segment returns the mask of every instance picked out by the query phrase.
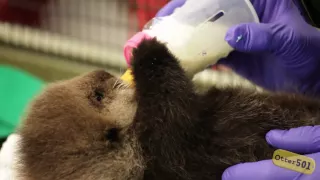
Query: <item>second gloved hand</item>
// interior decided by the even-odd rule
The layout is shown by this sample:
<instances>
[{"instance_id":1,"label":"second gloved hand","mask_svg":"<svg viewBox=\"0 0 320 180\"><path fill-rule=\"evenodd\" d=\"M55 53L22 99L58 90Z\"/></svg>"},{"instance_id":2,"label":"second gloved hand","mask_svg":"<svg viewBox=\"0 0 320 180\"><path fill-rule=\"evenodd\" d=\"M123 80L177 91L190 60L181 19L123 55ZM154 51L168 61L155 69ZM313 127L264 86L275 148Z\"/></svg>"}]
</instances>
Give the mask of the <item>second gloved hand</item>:
<instances>
[{"instance_id":1,"label":"second gloved hand","mask_svg":"<svg viewBox=\"0 0 320 180\"><path fill-rule=\"evenodd\" d=\"M320 165L319 167L320 159L320 126L311 127L310 125L305 127L295 128L287 131L275 130L269 132L266 137L267 141L273 146L277 148L288 150L294 152L304 154L309 154L305 156L313 158L316 163L316 168L311 175L303 174L290 170L279 167L273 164L272 160L268 160L250 163L245 163L236 165L229 168L224 172L222 180L315 180L319 179L320 175Z\"/></svg>"}]
</instances>

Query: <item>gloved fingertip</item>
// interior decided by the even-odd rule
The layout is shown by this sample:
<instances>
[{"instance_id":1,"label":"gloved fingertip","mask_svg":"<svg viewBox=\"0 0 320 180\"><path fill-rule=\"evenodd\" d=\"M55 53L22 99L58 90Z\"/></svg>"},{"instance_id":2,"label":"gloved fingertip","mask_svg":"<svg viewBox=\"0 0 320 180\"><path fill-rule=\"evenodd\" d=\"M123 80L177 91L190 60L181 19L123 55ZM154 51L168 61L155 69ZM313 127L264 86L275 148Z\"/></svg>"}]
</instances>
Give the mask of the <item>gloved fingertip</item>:
<instances>
[{"instance_id":1,"label":"gloved fingertip","mask_svg":"<svg viewBox=\"0 0 320 180\"><path fill-rule=\"evenodd\" d=\"M231 27L227 32L225 38L229 45L238 51L243 52L261 52L266 51L270 49L271 41L272 36L270 32L271 32L269 25L265 24L251 23L244 23Z\"/></svg>"},{"instance_id":2,"label":"gloved fingertip","mask_svg":"<svg viewBox=\"0 0 320 180\"><path fill-rule=\"evenodd\" d=\"M251 52L252 50L252 45L255 43L251 42L251 33L252 33L250 29L251 24L249 23L244 23L246 24L241 24L231 27L227 32L225 39L231 47L232 47L238 51L243 52Z\"/></svg>"},{"instance_id":3,"label":"gloved fingertip","mask_svg":"<svg viewBox=\"0 0 320 180\"><path fill-rule=\"evenodd\" d=\"M237 25L232 27L228 30L226 35L225 37L225 41L232 47L238 50L244 49L243 48L243 38L246 32L244 31L242 26L241 25Z\"/></svg>"},{"instance_id":4,"label":"gloved fingertip","mask_svg":"<svg viewBox=\"0 0 320 180\"><path fill-rule=\"evenodd\" d=\"M266 135L266 141L271 145L277 148L283 149L299 153L311 153L318 152L320 149L320 126L305 126L303 127L294 128L287 130L273 130L269 131Z\"/></svg>"},{"instance_id":5,"label":"gloved fingertip","mask_svg":"<svg viewBox=\"0 0 320 180\"><path fill-rule=\"evenodd\" d=\"M273 130L269 131L266 135L266 140L268 143L269 144L273 146L278 147L283 139L284 135L286 132L286 130Z\"/></svg>"},{"instance_id":6,"label":"gloved fingertip","mask_svg":"<svg viewBox=\"0 0 320 180\"><path fill-rule=\"evenodd\" d=\"M225 171L222 176L222 180L231 180L231 178L229 178L229 172L227 171Z\"/></svg>"},{"instance_id":7,"label":"gloved fingertip","mask_svg":"<svg viewBox=\"0 0 320 180\"><path fill-rule=\"evenodd\" d=\"M228 168L223 172L222 179L223 180L232 180L235 178L232 176L232 172L233 166L232 166Z\"/></svg>"}]
</instances>

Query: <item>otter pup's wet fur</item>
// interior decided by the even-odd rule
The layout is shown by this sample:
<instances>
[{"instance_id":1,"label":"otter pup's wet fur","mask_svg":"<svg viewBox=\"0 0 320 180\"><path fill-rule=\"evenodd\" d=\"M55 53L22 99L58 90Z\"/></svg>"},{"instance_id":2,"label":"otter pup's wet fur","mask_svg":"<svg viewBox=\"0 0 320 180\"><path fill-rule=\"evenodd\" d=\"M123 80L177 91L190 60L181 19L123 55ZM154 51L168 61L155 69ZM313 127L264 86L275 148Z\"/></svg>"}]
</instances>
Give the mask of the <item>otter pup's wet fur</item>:
<instances>
[{"instance_id":1,"label":"otter pup's wet fur","mask_svg":"<svg viewBox=\"0 0 320 180\"><path fill-rule=\"evenodd\" d=\"M274 150L265 140L265 136L268 131L274 129L285 129L299 126L320 124L320 101L297 95L279 94L264 94L242 89L230 88L221 89L213 88L203 95L196 94L192 83L186 76L175 57L169 53L166 47L155 39L143 41L133 53L132 68L135 81L135 88L130 88L126 86L117 78L104 71L95 71L73 79L52 84L48 86L44 92L37 97L31 105L29 111L18 132L22 138L19 149L20 159L19 174L21 178L28 180L74 180L78 179L91 180L137 180L141 179L164 180L218 180L226 168L241 162L256 161L271 158Z\"/></svg>"}]
</instances>

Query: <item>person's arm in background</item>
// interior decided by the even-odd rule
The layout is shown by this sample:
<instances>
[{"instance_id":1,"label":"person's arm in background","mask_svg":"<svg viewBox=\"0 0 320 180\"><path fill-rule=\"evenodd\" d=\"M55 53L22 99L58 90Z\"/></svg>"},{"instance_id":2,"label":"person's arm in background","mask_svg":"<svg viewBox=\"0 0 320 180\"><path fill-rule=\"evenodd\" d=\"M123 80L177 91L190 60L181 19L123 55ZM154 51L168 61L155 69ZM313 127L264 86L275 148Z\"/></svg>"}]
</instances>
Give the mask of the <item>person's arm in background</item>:
<instances>
[{"instance_id":1,"label":"person's arm in background","mask_svg":"<svg viewBox=\"0 0 320 180\"><path fill-rule=\"evenodd\" d=\"M230 29L227 34L225 39L236 51L232 52L227 58L220 60L219 64L227 65L239 74L261 86L267 89L275 91L295 91L296 89L301 93L306 93L308 92L320 94L320 34L317 29L306 23L299 10L291 0L251 0L256 10L262 24L251 23L238 25ZM264 180L315 180L320 178L320 167L316 165L316 169L312 175L307 175L275 166L271 160L266 160L252 163L245 163L233 166L227 169L223 175L223 180L251 180L255 179ZM275 147L284 149L298 153L308 154L307 156L312 157L316 163L320 163L320 126L313 127L302 127L285 131L274 130L269 132L266 137L268 143ZM160 10L157 14L158 17L169 15L174 11L174 9L183 5L186 0L173 0ZM237 38L240 34L244 37L237 43Z\"/></svg>"}]
</instances>

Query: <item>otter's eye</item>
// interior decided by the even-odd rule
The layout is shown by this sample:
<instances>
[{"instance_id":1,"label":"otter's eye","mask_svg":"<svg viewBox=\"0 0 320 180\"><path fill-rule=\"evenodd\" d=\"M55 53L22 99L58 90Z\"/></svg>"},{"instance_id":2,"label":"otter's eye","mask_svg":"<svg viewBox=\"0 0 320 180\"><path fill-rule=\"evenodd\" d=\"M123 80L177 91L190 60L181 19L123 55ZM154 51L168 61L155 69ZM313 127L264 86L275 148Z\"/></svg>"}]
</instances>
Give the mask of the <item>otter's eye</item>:
<instances>
[{"instance_id":1,"label":"otter's eye","mask_svg":"<svg viewBox=\"0 0 320 180\"><path fill-rule=\"evenodd\" d=\"M113 129L109 129L106 133L105 136L108 141L115 142L119 140L119 129L115 128L111 128Z\"/></svg>"},{"instance_id":2,"label":"otter's eye","mask_svg":"<svg viewBox=\"0 0 320 180\"><path fill-rule=\"evenodd\" d=\"M104 97L104 96L103 92L99 91L95 91L95 99L99 102L101 102Z\"/></svg>"}]
</instances>

